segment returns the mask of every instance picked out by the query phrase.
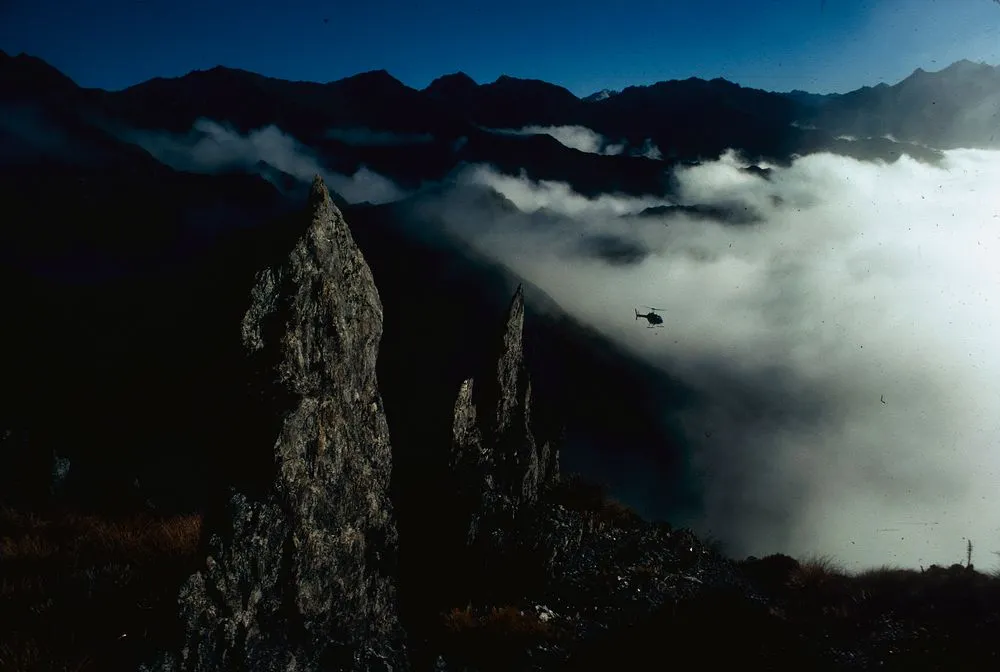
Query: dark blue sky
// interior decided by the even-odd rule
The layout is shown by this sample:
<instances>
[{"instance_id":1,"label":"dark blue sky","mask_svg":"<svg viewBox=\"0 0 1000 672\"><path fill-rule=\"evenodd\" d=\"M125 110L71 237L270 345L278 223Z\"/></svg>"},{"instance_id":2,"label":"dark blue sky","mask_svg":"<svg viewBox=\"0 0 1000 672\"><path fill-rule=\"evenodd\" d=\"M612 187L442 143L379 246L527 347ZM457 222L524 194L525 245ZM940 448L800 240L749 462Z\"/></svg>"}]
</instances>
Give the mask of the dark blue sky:
<instances>
[{"instance_id":1,"label":"dark blue sky","mask_svg":"<svg viewBox=\"0 0 1000 672\"><path fill-rule=\"evenodd\" d=\"M227 0L0 0L0 48L10 53L26 52L44 58L82 85L118 89L155 76L175 76L220 64L289 79L328 81L367 70L385 68L405 83L420 88L440 74L463 70L482 83L503 74L545 79L565 86L577 94L673 78L722 76L742 84L773 90L844 91L881 81L896 82L918 66L935 71L962 57L1000 64L1000 6L992 0L637 0L533 0L431 0L403 2L399 0L288 0L265 3Z\"/></svg>"}]
</instances>

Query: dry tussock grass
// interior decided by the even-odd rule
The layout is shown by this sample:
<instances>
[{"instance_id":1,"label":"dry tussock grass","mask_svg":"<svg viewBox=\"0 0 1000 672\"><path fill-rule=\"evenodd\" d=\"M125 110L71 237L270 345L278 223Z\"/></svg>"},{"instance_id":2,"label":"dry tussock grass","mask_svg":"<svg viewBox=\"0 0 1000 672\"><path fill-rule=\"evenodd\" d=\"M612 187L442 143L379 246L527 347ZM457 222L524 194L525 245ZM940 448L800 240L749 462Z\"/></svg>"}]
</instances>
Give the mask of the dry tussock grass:
<instances>
[{"instance_id":1,"label":"dry tussock grass","mask_svg":"<svg viewBox=\"0 0 1000 672\"><path fill-rule=\"evenodd\" d=\"M39 560L51 557L59 552L59 547L51 540L38 533L29 533L19 537L10 536L0 537L0 562L12 560Z\"/></svg>"},{"instance_id":2,"label":"dry tussock grass","mask_svg":"<svg viewBox=\"0 0 1000 672\"><path fill-rule=\"evenodd\" d=\"M196 568L201 532L200 516L156 516L149 514L107 517L67 512L43 515L0 508L0 670L105 670L110 659L120 655L119 637L126 632L132 640L167 631L180 582Z\"/></svg>"},{"instance_id":3,"label":"dry tussock grass","mask_svg":"<svg viewBox=\"0 0 1000 672\"><path fill-rule=\"evenodd\" d=\"M138 561L160 559L164 556L183 557L193 554L198 546L201 533L201 520L199 516L181 516L159 517L146 514L138 514L120 518L103 518L92 515L66 514L58 517L46 518L5 509L0 511L0 562L11 560L40 560L57 556L65 557Z\"/></svg>"},{"instance_id":4,"label":"dry tussock grass","mask_svg":"<svg viewBox=\"0 0 1000 672\"><path fill-rule=\"evenodd\" d=\"M791 571L788 581L790 587L802 590L814 590L823 591L833 588L840 588L849 581L849 574L831 558L827 556L821 556L801 561L798 566Z\"/></svg>"},{"instance_id":5,"label":"dry tussock grass","mask_svg":"<svg viewBox=\"0 0 1000 672\"><path fill-rule=\"evenodd\" d=\"M476 613L471 607L461 608L454 608L445 615L444 624L448 631L455 634L468 633L475 631L480 633L504 636L547 636L552 634L551 624L540 619L537 615L523 611L513 606L492 607L481 613Z\"/></svg>"}]
</instances>

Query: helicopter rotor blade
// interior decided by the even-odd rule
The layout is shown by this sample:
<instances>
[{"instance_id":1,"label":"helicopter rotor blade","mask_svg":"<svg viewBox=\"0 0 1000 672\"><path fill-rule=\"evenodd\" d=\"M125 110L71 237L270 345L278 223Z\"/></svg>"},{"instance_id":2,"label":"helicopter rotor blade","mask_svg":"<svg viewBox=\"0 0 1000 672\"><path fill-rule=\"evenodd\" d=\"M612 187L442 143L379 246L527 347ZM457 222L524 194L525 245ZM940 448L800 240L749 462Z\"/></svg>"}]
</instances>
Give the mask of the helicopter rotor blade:
<instances>
[{"instance_id":1,"label":"helicopter rotor blade","mask_svg":"<svg viewBox=\"0 0 1000 672\"><path fill-rule=\"evenodd\" d=\"M644 305L643 307L644 307L650 310L659 311L664 311L667 309L661 308L656 308Z\"/></svg>"}]
</instances>

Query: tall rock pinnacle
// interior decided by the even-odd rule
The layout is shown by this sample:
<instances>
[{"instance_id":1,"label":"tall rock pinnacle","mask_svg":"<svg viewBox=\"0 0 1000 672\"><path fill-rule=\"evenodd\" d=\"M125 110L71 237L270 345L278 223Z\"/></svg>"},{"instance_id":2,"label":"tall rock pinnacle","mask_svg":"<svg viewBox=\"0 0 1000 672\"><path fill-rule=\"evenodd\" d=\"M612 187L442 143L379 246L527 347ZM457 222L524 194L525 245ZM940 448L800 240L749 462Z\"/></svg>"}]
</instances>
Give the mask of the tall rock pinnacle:
<instances>
[{"instance_id":1,"label":"tall rock pinnacle","mask_svg":"<svg viewBox=\"0 0 1000 672\"><path fill-rule=\"evenodd\" d=\"M186 641L183 649L160 668L183 670L401 670L406 664L393 576L397 550L397 535L389 493L391 458L388 429L376 380L376 358L382 331L382 307L370 270L321 178L314 179L301 235L285 262L259 272L242 325L243 342L255 372L254 392L261 413L273 415L275 434L245 450L269 450L274 469L246 492L233 492L221 529L212 530L207 565L183 586L180 601Z\"/></svg>"},{"instance_id":2,"label":"tall rock pinnacle","mask_svg":"<svg viewBox=\"0 0 1000 672\"><path fill-rule=\"evenodd\" d=\"M455 406L452 446L452 463L462 502L460 507L467 544L482 544L487 536L497 541L509 530L509 525L521 510L535 503L546 486L557 478L558 458L556 450L548 443L538 444L531 422L532 393L523 350L524 304L523 288L519 285L511 302L492 371L480 378L480 383L468 378L461 386Z\"/></svg>"}]
</instances>

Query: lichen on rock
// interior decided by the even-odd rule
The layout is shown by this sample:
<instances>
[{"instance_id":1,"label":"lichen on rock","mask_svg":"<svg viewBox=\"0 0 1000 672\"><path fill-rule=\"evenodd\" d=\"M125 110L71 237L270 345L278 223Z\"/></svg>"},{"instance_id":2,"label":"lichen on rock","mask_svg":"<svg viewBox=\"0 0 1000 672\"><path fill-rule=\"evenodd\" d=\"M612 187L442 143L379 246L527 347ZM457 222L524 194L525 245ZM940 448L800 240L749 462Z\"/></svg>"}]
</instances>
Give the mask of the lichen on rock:
<instances>
[{"instance_id":1,"label":"lichen on rock","mask_svg":"<svg viewBox=\"0 0 1000 672\"><path fill-rule=\"evenodd\" d=\"M502 546L502 538L513 530L511 525L520 512L534 505L548 486L558 478L558 450L548 442L540 442L533 431L531 415L532 403L531 385L525 361L523 337L524 321L524 295L522 286L518 286L509 308L492 370L480 377L480 383L468 378L461 386L455 403L451 456L452 471L460 494L459 517L463 516L467 543L473 546L491 535Z\"/></svg>"},{"instance_id":2,"label":"lichen on rock","mask_svg":"<svg viewBox=\"0 0 1000 672\"><path fill-rule=\"evenodd\" d=\"M182 649L158 662L159 669L196 670L398 670L406 668L404 638L397 614L395 577L397 535L389 491L391 456L388 428L376 380L376 360L382 328L382 306L369 268L320 177L314 179L303 231L287 260L259 272L242 325L243 341L253 373L251 389L261 413L272 415L277 436L263 437L261 445L240 447L248 451L268 450L273 468L259 472L249 494L235 490L209 542L207 565L184 584L179 601L185 640Z\"/></svg>"}]
</instances>

